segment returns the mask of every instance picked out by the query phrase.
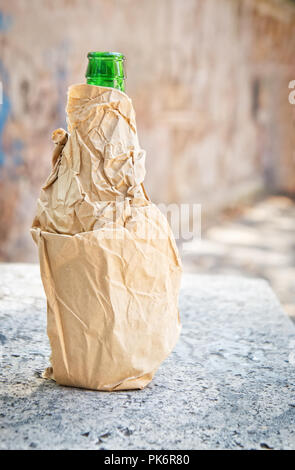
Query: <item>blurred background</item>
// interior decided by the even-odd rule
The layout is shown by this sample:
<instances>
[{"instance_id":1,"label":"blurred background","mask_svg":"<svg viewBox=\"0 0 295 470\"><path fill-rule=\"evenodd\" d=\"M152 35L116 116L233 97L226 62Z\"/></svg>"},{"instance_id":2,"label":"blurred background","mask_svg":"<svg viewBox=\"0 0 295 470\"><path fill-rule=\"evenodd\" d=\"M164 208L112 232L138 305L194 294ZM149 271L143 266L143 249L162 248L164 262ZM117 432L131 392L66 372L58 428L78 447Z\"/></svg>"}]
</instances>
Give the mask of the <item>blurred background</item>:
<instances>
[{"instance_id":1,"label":"blurred background","mask_svg":"<svg viewBox=\"0 0 295 470\"><path fill-rule=\"evenodd\" d=\"M121 51L127 58L127 75L126 90L132 99L137 115L138 130L141 146L147 150L147 168L146 189L155 203L200 203L202 207L202 240L193 240L181 246L185 271L258 276L269 280L288 313L295 318L295 168L294 147L295 99L290 95L295 77L295 2L288 0L0 0L0 77L3 95L0 107L0 261L19 262L37 262L37 252L29 233L40 188L49 173L52 152L51 133L56 128L65 126L65 109L67 88L71 83L84 83L88 50Z\"/></svg>"}]
</instances>

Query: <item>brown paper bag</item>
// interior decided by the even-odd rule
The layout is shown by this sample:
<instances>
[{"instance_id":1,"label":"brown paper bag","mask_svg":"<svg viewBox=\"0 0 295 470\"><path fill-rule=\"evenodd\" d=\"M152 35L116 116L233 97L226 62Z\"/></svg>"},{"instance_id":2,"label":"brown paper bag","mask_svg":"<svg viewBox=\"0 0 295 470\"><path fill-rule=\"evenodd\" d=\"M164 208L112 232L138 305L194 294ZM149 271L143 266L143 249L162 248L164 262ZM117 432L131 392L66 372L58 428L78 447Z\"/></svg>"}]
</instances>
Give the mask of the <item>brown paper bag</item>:
<instances>
[{"instance_id":1,"label":"brown paper bag","mask_svg":"<svg viewBox=\"0 0 295 470\"><path fill-rule=\"evenodd\" d=\"M52 134L55 145L52 162L52 172L42 189L37 205L37 212L31 231L39 250L40 268L48 306L48 334L52 350L51 361L52 367L46 369L44 376L64 385L100 390L117 390L143 388L149 383L160 364L170 353L179 336L180 325L177 307L181 270L181 265L175 242L166 219L148 198L143 188L145 152L139 147L134 112L131 101L127 95L116 89L87 85L70 86L67 107L69 135L60 128Z\"/></svg>"}]
</instances>

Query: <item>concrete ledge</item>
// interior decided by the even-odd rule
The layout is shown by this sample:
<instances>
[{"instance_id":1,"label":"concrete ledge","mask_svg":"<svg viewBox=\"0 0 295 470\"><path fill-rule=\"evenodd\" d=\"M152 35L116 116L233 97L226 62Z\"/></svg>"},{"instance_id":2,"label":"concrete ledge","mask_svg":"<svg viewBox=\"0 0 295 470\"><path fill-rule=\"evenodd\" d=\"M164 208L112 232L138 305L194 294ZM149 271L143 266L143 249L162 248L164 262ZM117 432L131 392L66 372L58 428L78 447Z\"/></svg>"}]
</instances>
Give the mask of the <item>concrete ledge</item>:
<instances>
[{"instance_id":1,"label":"concrete ledge","mask_svg":"<svg viewBox=\"0 0 295 470\"><path fill-rule=\"evenodd\" d=\"M295 449L295 327L284 313L267 283L261 280L230 277L190 275L184 276L180 304L183 327L181 338L174 352L161 367L151 385L142 391L106 393L66 388L41 378L40 373L48 363L49 347L46 335L46 305L39 276L38 265L0 264L1 380L0 449L240 449Z\"/></svg>"}]
</instances>

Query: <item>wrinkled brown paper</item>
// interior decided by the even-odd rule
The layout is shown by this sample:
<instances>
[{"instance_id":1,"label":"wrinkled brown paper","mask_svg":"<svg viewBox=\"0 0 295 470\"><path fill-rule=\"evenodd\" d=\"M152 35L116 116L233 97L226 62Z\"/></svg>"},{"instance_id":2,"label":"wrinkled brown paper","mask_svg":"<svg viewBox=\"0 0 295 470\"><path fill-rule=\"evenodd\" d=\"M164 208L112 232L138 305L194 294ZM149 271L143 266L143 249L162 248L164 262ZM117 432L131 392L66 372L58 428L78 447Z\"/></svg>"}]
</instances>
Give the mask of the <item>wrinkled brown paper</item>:
<instances>
[{"instance_id":1,"label":"wrinkled brown paper","mask_svg":"<svg viewBox=\"0 0 295 470\"><path fill-rule=\"evenodd\" d=\"M169 355L179 336L180 325L177 307L181 270L181 265L176 245L166 219L148 198L143 187L145 153L139 146L132 102L126 94L115 89L82 84L69 87L67 110L69 134L60 128L53 133L54 148L51 173L41 191L31 232L38 247L42 280L47 298L47 329L52 351L51 360L52 367L46 369L44 376L64 385L100 390L115 390L143 388L151 381L155 372L163 360Z\"/></svg>"}]
</instances>

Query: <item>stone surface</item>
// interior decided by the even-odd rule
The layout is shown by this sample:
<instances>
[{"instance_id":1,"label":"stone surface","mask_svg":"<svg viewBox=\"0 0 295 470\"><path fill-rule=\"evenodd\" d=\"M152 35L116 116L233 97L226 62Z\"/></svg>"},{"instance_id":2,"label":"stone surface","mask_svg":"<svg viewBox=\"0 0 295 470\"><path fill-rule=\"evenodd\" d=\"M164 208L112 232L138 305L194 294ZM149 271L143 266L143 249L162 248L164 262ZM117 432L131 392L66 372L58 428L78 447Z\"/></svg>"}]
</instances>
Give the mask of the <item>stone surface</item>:
<instances>
[{"instance_id":1,"label":"stone surface","mask_svg":"<svg viewBox=\"0 0 295 470\"><path fill-rule=\"evenodd\" d=\"M40 373L48 363L49 349L46 333L45 301L40 281L38 265L4 264L0 266L1 376L0 449L241 449L295 449L295 328L283 311L267 283L262 280L222 276L184 275L180 300L180 309L183 326L181 338L175 350L161 367L152 383L143 391L106 393L62 387L41 378Z\"/></svg>"},{"instance_id":2,"label":"stone surface","mask_svg":"<svg viewBox=\"0 0 295 470\"><path fill-rule=\"evenodd\" d=\"M202 239L195 239L182 245L182 259L186 271L201 274L212 274L257 277L266 279L270 284L288 315L295 321L295 291L294 287L295 271L294 241L295 227L295 199L280 195L265 197L252 206L244 206L233 213L215 218L210 227L202 232Z\"/></svg>"}]
</instances>

